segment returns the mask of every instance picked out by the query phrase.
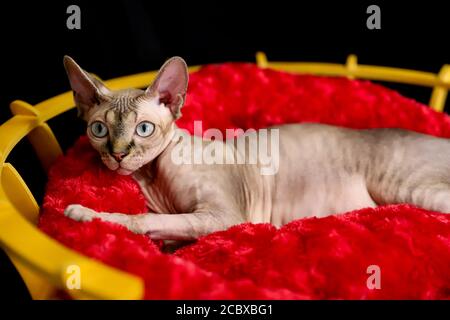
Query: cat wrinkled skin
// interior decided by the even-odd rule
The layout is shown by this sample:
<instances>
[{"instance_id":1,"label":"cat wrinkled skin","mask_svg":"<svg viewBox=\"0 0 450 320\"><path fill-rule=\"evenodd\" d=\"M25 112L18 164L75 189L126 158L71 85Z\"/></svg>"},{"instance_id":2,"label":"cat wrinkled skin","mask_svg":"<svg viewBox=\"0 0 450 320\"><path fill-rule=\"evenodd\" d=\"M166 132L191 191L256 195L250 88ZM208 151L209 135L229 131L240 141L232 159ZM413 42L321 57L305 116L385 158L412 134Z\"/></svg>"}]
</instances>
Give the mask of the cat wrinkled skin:
<instances>
[{"instance_id":1,"label":"cat wrinkled skin","mask_svg":"<svg viewBox=\"0 0 450 320\"><path fill-rule=\"evenodd\" d=\"M279 129L279 171L273 175L260 175L260 163L228 165L212 164L175 164L171 159L171 153L181 140L177 138L175 120L180 117L187 90L188 74L186 63L179 57L170 58L162 67L154 82L145 90L134 89L113 91L82 69L69 57L65 57L64 63L80 115L87 123L87 134L93 147L98 151L105 166L121 174L131 174L137 182L146 198L149 210L148 214L133 215L97 212L77 204L68 206L64 215L79 221L89 221L96 218L123 225L133 232L147 235L153 239L174 240L189 240L245 222L267 222L280 226L298 218L335 214L366 207L388 204L407 203L433 211L450 212L450 141L400 129L378 129L356 130L311 123L282 125L274 128ZM201 146L221 142L198 138ZM200 145L192 142L192 149ZM239 150L233 149L235 157Z\"/></svg>"}]
</instances>

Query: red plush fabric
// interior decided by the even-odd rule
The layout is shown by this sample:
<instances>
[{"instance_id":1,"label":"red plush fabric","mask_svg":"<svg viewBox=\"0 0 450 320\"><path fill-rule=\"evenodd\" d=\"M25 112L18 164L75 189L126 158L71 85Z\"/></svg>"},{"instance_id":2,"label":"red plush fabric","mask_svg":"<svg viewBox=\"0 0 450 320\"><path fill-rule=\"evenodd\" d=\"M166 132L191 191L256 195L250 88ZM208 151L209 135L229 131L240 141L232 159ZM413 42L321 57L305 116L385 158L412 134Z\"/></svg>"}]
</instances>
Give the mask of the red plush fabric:
<instances>
[{"instance_id":1,"label":"red plush fabric","mask_svg":"<svg viewBox=\"0 0 450 320\"><path fill-rule=\"evenodd\" d=\"M336 216L298 220L278 229L268 224L244 224L205 237L171 255L161 253L157 245L144 236L133 234L121 226L97 221L86 223L75 222L63 216L63 210L68 204L77 203L101 211L135 214L146 211L144 198L135 182L128 176L120 176L106 169L90 146L85 136L51 169L39 227L45 232L64 244L84 254L142 277L146 286L144 299L260 299L446 299L450 298L450 215L429 212L406 205L395 205L357 211ZM178 126L193 130L193 120L203 120L203 128L257 128L279 123L313 121L357 128L382 127L401 127L439 136L450 137L450 118L386 88L364 81L291 74L269 70L262 70L251 64L223 64L206 66L191 76L187 101ZM368 265L378 265L381 270L381 289L367 289Z\"/></svg>"}]
</instances>

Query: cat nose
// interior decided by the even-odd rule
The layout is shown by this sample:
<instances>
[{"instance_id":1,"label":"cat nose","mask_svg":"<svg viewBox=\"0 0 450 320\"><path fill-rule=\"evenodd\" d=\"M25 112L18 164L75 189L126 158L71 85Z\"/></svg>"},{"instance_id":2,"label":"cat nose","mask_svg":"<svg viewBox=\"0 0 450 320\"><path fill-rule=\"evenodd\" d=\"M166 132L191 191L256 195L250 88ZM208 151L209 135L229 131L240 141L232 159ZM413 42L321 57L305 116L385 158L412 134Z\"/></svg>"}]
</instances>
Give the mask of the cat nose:
<instances>
[{"instance_id":1,"label":"cat nose","mask_svg":"<svg viewBox=\"0 0 450 320\"><path fill-rule=\"evenodd\" d=\"M128 154L127 152L113 152L112 155L117 162L121 162Z\"/></svg>"}]
</instances>

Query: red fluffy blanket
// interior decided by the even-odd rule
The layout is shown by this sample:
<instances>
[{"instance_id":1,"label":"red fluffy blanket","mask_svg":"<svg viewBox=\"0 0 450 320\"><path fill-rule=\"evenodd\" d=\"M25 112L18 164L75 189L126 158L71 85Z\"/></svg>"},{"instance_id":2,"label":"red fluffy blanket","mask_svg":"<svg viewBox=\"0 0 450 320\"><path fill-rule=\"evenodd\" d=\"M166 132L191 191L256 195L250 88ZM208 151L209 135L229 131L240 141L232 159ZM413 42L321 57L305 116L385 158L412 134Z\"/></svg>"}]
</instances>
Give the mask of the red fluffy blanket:
<instances>
[{"instance_id":1,"label":"red fluffy blanket","mask_svg":"<svg viewBox=\"0 0 450 320\"><path fill-rule=\"evenodd\" d=\"M69 247L112 266L140 276L145 282L145 298L150 299L437 299L450 299L450 216L422 210L406 205L395 205L357 211L335 216L298 220L278 229L269 224L243 224L205 237L171 255L161 253L158 246L145 236L133 234L121 226L99 221L84 223L75 222L63 216L63 209L70 204L77 203L101 211L135 214L146 211L144 198L135 182L128 176L120 176L106 169L88 143L86 137L82 137L54 166L51 170L39 226L43 231ZM187 101L178 126L192 130L194 120L203 120L203 128L254 128L289 122L313 121L356 128L383 127L399 127L450 138L450 118L384 87L364 81L291 74L261 69L251 64L222 64L207 66L191 75ZM379 289L367 285L369 276L379 274ZM367 268L372 265L379 267L379 273Z\"/></svg>"}]
</instances>

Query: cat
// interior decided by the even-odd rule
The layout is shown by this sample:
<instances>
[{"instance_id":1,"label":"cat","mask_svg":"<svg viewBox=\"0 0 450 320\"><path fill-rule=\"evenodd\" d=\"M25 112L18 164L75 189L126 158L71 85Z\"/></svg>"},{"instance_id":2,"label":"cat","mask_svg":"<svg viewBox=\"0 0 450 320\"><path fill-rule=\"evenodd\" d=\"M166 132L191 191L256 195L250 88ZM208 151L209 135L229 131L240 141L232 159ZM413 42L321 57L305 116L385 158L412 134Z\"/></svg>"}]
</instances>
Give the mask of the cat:
<instances>
[{"instance_id":1,"label":"cat","mask_svg":"<svg viewBox=\"0 0 450 320\"><path fill-rule=\"evenodd\" d=\"M100 81L79 67L74 60L66 56L64 63L79 114L87 123L87 136L106 166L119 174L130 175L137 181L146 199L150 213L137 215L97 212L77 204L69 205L63 214L77 221L89 221L96 218L125 226L134 233L147 235L153 239L170 240L191 240L244 222L269 223L279 227L295 219L313 216L320 217L378 205L407 203L433 211L450 212L450 140L399 129L374 129L358 130L314 123L290 124L273 127L279 135L279 169L274 175L261 175L261 162L238 164L176 164L173 160L173 153L182 140L177 134L176 120L180 118L188 86L188 68L182 57L173 57L164 64L152 84L145 90L132 89L112 91ZM193 149L215 145L230 149L234 158L239 155L235 144L228 145L224 142L193 137L190 142Z\"/></svg>"}]
</instances>

